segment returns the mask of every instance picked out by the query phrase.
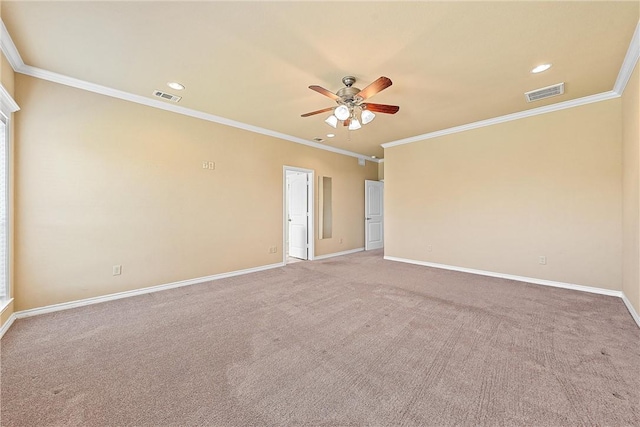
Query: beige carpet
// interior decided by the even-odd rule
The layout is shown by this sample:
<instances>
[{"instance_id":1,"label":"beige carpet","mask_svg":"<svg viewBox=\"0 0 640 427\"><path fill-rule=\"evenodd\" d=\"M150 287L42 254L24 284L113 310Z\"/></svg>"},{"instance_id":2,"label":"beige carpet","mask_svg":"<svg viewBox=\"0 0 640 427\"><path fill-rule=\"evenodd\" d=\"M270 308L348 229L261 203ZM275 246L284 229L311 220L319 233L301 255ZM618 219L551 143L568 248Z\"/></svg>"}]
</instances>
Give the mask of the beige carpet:
<instances>
[{"instance_id":1,"label":"beige carpet","mask_svg":"<svg viewBox=\"0 0 640 427\"><path fill-rule=\"evenodd\" d=\"M621 299L386 261L378 251L313 262L294 263L283 268L16 321L1 342L1 426L167 426L398 425L611 426L640 425L640 333Z\"/></svg>"}]
</instances>

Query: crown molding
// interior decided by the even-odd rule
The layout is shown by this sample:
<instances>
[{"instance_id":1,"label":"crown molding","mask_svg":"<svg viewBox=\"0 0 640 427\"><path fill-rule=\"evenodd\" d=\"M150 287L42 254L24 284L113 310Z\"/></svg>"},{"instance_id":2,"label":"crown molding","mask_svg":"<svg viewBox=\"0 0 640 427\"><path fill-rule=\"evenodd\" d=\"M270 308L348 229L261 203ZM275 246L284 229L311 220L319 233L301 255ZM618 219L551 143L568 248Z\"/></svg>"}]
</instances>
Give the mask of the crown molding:
<instances>
[{"instance_id":1,"label":"crown molding","mask_svg":"<svg viewBox=\"0 0 640 427\"><path fill-rule=\"evenodd\" d=\"M14 71L19 72L25 65L25 64L18 51L3 21L0 18L0 49L4 54Z\"/></svg>"},{"instance_id":2,"label":"crown molding","mask_svg":"<svg viewBox=\"0 0 640 427\"><path fill-rule=\"evenodd\" d=\"M328 146L286 134L237 121L223 117L176 105L169 104L163 101L157 100L89 82L27 65L25 65L17 72L33 77L95 93L155 108L191 117L272 137L323 150L372 162L376 162L376 158L372 160L369 156L334 147Z\"/></svg>"},{"instance_id":3,"label":"crown molding","mask_svg":"<svg viewBox=\"0 0 640 427\"><path fill-rule=\"evenodd\" d=\"M2 20L0 18L0 47L14 70L19 73L84 90L196 118L268 136L335 153L353 157L375 163L382 163L385 159L373 159L369 156L334 147L327 146L316 142L240 122L200 111L169 104L161 101L100 85L30 66L25 64L21 57ZM524 118L620 97L640 57L640 21L636 28L612 91L597 94L476 122L380 144L384 149L389 148L479 128L507 122Z\"/></svg>"},{"instance_id":4,"label":"crown molding","mask_svg":"<svg viewBox=\"0 0 640 427\"><path fill-rule=\"evenodd\" d=\"M620 95L622 95L627 84L640 57L640 21L636 27L622 65L614 85L613 91Z\"/></svg>"},{"instance_id":5,"label":"crown molding","mask_svg":"<svg viewBox=\"0 0 640 427\"><path fill-rule=\"evenodd\" d=\"M384 148L388 148L443 136L506 122L565 109L602 101L615 98L621 96L640 56L640 22L638 22L612 91L602 93L533 109L498 117L476 122L454 127L386 143L380 145Z\"/></svg>"},{"instance_id":6,"label":"crown molding","mask_svg":"<svg viewBox=\"0 0 640 427\"><path fill-rule=\"evenodd\" d=\"M163 110L252 132L339 154L365 160L374 163L378 163L378 159L372 159L370 156L338 148L325 145L268 129L251 125L219 116L188 108L170 104L157 100L89 82L35 67L25 64L3 22L0 18L0 48L7 58L14 71L25 75L76 88Z\"/></svg>"},{"instance_id":7,"label":"crown molding","mask_svg":"<svg viewBox=\"0 0 640 427\"><path fill-rule=\"evenodd\" d=\"M388 148L434 138L498 124L547 113L566 109L588 104L607 100L619 97L620 95L612 91L602 93L562 102L519 112L476 122L450 128L403 139L383 144L382 147Z\"/></svg>"}]
</instances>

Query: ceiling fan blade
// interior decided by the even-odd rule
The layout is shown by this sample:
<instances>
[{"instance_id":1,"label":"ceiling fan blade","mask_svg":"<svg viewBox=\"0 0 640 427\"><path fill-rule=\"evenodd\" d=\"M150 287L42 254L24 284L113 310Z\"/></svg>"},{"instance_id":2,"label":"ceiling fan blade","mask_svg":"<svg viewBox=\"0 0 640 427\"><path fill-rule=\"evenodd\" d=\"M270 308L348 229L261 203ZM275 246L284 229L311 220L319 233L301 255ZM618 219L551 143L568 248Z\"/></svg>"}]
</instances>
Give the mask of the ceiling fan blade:
<instances>
[{"instance_id":1,"label":"ceiling fan blade","mask_svg":"<svg viewBox=\"0 0 640 427\"><path fill-rule=\"evenodd\" d=\"M347 119L343 121L343 126L349 126L351 122L351 119Z\"/></svg>"},{"instance_id":2,"label":"ceiling fan blade","mask_svg":"<svg viewBox=\"0 0 640 427\"><path fill-rule=\"evenodd\" d=\"M326 108L319 110L307 113L301 115L301 117L307 117L325 112L334 110L335 107L328 107L330 108Z\"/></svg>"},{"instance_id":3,"label":"ceiling fan blade","mask_svg":"<svg viewBox=\"0 0 640 427\"><path fill-rule=\"evenodd\" d=\"M383 104L364 103L360 105L369 111L390 114L394 114L398 112L400 107L399 106Z\"/></svg>"},{"instance_id":4,"label":"ceiling fan blade","mask_svg":"<svg viewBox=\"0 0 640 427\"><path fill-rule=\"evenodd\" d=\"M340 97L324 88L321 87L316 85L310 85L309 88L332 99L337 100L341 99Z\"/></svg>"},{"instance_id":5,"label":"ceiling fan blade","mask_svg":"<svg viewBox=\"0 0 640 427\"><path fill-rule=\"evenodd\" d=\"M366 99L374 95L388 87L392 85L392 81L388 78L383 76L379 78L375 81L363 89L357 94L354 96Z\"/></svg>"}]
</instances>

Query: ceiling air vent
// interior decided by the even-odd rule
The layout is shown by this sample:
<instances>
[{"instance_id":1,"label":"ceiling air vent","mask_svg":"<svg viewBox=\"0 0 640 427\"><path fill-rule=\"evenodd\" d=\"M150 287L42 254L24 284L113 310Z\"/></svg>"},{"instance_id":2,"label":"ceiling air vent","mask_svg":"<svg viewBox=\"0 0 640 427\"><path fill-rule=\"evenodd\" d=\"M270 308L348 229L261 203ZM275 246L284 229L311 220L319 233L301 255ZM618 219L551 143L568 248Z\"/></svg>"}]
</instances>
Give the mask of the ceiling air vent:
<instances>
[{"instance_id":1,"label":"ceiling air vent","mask_svg":"<svg viewBox=\"0 0 640 427\"><path fill-rule=\"evenodd\" d=\"M564 93L564 82L558 84L531 91L525 93L525 97L527 102L531 102L555 96L560 95Z\"/></svg>"},{"instance_id":2,"label":"ceiling air vent","mask_svg":"<svg viewBox=\"0 0 640 427\"><path fill-rule=\"evenodd\" d=\"M180 101L182 97L174 95L164 92L157 90L155 90L153 94L156 96L169 101L178 102Z\"/></svg>"}]
</instances>

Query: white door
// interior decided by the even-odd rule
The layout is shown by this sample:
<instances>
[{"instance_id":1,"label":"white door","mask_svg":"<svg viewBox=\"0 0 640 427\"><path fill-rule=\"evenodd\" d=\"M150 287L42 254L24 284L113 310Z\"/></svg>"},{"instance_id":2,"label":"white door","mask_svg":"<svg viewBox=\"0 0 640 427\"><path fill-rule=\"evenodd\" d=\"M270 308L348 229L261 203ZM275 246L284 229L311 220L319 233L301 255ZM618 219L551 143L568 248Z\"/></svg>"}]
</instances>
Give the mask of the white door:
<instances>
[{"instance_id":1,"label":"white door","mask_svg":"<svg viewBox=\"0 0 640 427\"><path fill-rule=\"evenodd\" d=\"M365 180L365 250L378 249L384 247L383 222L383 216L384 186L383 182L375 181Z\"/></svg>"},{"instance_id":2,"label":"white door","mask_svg":"<svg viewBox=\"0 0 640 427\"><path fill-rule=\"evenodd\" d=\"M308 204L308 174L304 173L298 173L293 175L287 180L289 185L289 210L288 214L289 234L289 256L306 260L308 259L307 251L308 223Z\"/></svg>"}]
</instances>

